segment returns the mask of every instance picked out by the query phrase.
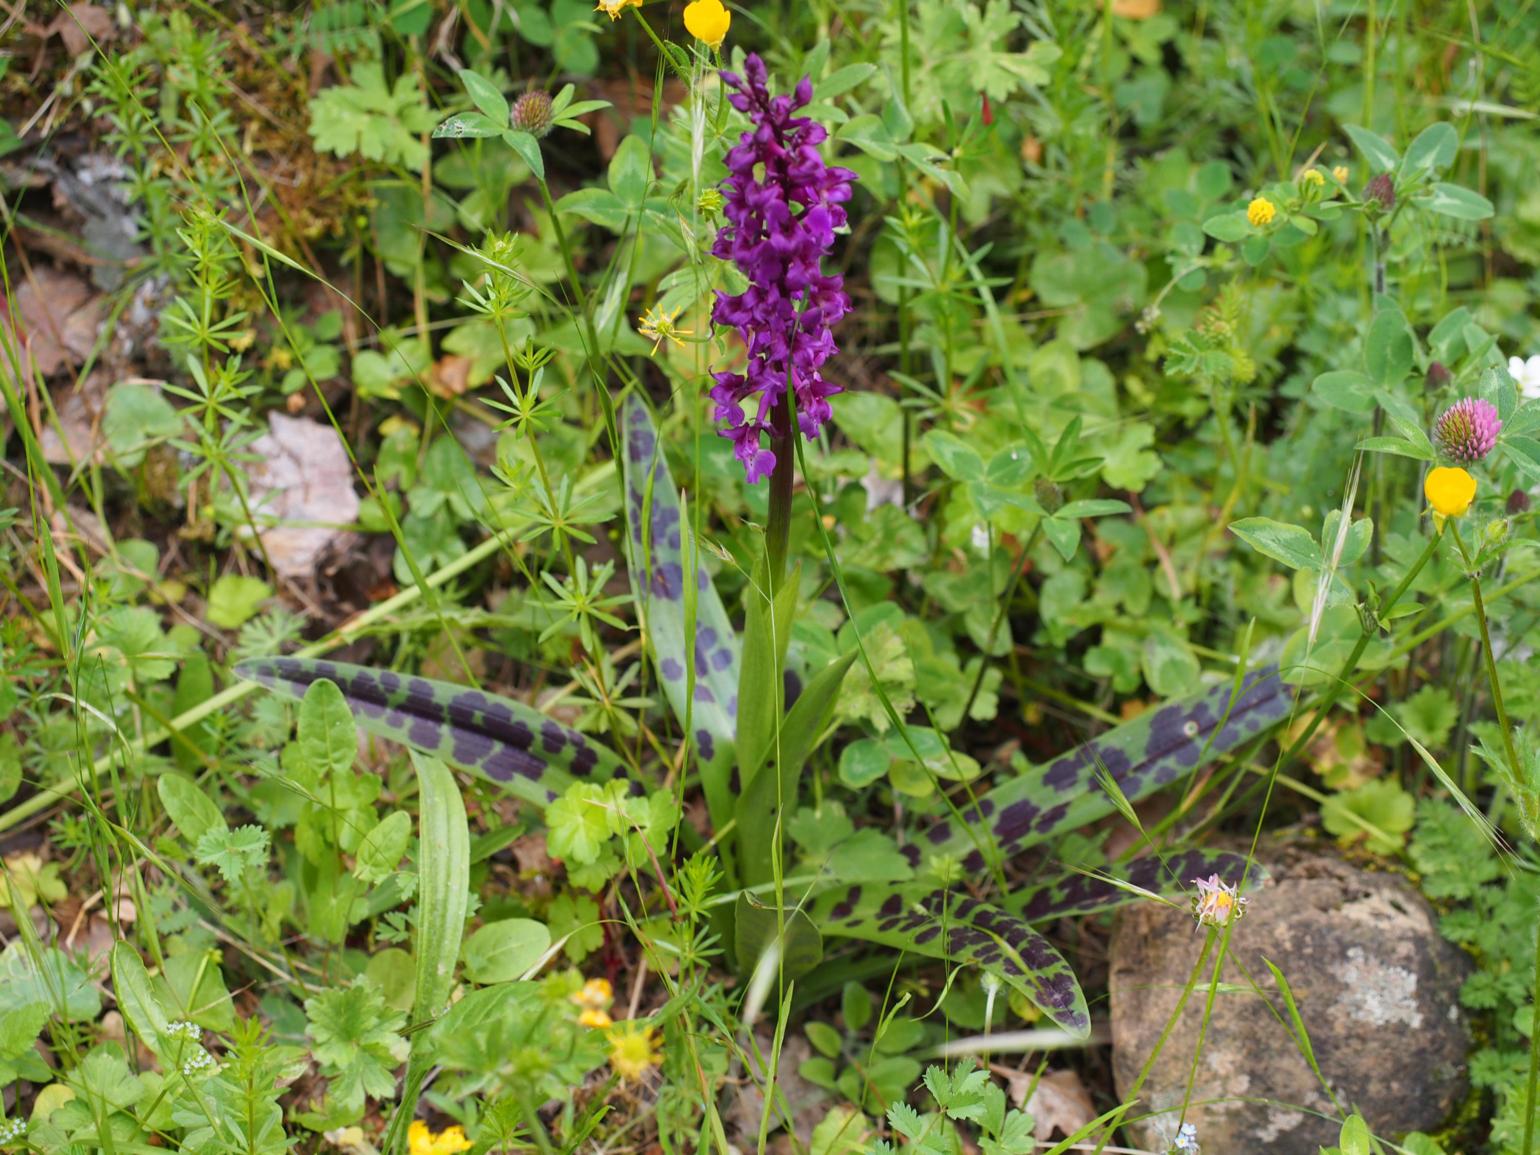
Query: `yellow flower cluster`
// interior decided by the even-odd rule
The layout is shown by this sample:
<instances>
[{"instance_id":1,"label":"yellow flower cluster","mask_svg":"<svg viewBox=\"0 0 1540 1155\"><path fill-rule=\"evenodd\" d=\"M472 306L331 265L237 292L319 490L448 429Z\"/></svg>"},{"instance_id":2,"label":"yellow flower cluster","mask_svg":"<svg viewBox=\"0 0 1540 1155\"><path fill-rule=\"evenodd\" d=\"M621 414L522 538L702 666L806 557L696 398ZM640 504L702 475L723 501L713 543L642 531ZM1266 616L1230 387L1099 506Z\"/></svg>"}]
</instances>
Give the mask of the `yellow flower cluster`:
<instances>
[{"instance_id":1,"label":"yellow flower cluster","mask_svg":"<svg viewBox=\"0 0 1540 1155\"><path fill-rule=\"evenodd\" d=\"M1425 480L1424 490L1426 498L1436 514L1445 518L1463 516L1469 509L1476 495L1477 483L1473 476L1464 469L1456 467L1437 467L1430 471Z\"/></svg>"},{"instance_id":2,"label":"yellow flower cluster","mask_svg":"<svg viewBox=\"0 0 1540 1155\"><path fill-rule=\"evenodd\" d=\"M613 987L607 980L601 978L587 980L581 990L570 996L571 1001L582 1008L578 1020L581 1026L594 1029L604 1029L613 1025L608 1010L613 1001Z\"/></svg>"},{"instance_id":3,"label":"yellow flower cluster","mask_svg":"<svg viewBox=\"0 0 1540 1155\"><path fill-rule=\"evenodd\" d=\"M608 1012L613 1002L613 987L603 977L587 980L581 989L570 996L572 1002L582 1008L577 1021L583 1026L605 1031L610 1047L609 1061L612 1068L623 1080L639 1079L663 1061L657 1035L652 1028L632 1020L615 1023Z\"/></svg>"},{"instance_id":4,"label":"yellow flower cluster","mask_svg":"<svg viewBox=\"0 0 1540 1155\"><path fill-rule=\"evenodd\" d=\"M472 1148L473 1144L466 1138L463 1128L457 1124L440 1133L433 1133L423 1121L417 1120L411 1123L408 1132L409 1155L457 1155Z\"/></svg>"},{"instance_id":5,"label":"yellow flower cluster","mask_svg":"<svg viewBox=\"0 0 1540 1155\"><path fill-rule=\"evenodd\" d=\"M1276 217L1276 208L1266 197L1257 197L1250 202L1247 209L1247 219L1252 226L1260 228L1270 223Z\"/></svg>"},{"instance_id":6,"label":"yellow flower cluster","mask_svg":"<svg viewBox=\"0 0 1540 1155\"><path fill-rule=\"evenodd\" d=\"M1332 172L1333 178L1340 184L1345 185L1350 175L1347 165L1339 165L1332 168Z\"/></svg>"},{"instance_id":7,"label":"yellow flower cluster","mask_svg":"<svg viewBox=\"0 0 1540 1155\"><path fill-rule=\"evenodd\" d=\"M1323 186L1325 182L1325 177L1318 169L1311 167L1303 171L1298 178L1301 185L1319 187Z\"/></svg>"}]
</instances>

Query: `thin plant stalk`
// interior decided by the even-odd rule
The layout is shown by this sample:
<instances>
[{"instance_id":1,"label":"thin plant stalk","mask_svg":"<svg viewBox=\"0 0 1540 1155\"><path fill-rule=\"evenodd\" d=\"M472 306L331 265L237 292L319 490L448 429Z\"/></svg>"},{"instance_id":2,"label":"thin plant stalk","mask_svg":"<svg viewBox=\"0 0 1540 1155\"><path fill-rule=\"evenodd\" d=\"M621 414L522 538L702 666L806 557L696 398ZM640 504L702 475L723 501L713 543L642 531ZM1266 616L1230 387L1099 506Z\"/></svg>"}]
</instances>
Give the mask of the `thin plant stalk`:
<instances>
[{"instance_id":1,"label":"thin plant stalk","mask_svg":"<svg viewBox=\"0 0 1540 1155\"><path fill-rule=\"evenodd\" d=\"M1124 1097L1124 1104L1131 1104L1137 1099L1138 1095L1170 1037L1202 975L1217 938L1217 928L1211 927L1205 938L1203 946L1186 982L1181 995L1135 1080ZM1106 1137L1111 1135L1110 1128L1095 1150L1098 1155L1106 1149Z\"/></svg>"},{"instance_id":2,"label":"thin plant stalk","mask_svg":"<svg viewBox=\"0 0 1540 1155\"><path fill-rule=\"evenodd\" d=\"M1277 768L1281 772L1294 762L1310 741L1353 674L1375 631L1373 627L1366 626L1335 678L1324 689L1321 698L1309 723L1278 761ZM1410 587L1436 551L1439 535L1434 533L1423 552L1389 595L1378 612L1381 617L1389 613Z\"/></svg>"},{"instance_id":3,"label":"thin plant stalk","mask_svg":"<svg viewBox=\"0 0 1540 1155\"><path fill-rule=\"evenodd\" d=\"M1522 767L1514 742L1512 728L1503 699L1477 567L1460 534L1456 520L1449 519L1447 527L1465 564L1471 584L1473 607L1477 621L1484 664L1516 798L1523 807L1525 793ZM1532 1008L1529 1056L1525 1104L1524 1153L1529 1155L1533 1153L1537 1111L1540 1106L1540 929L1538 929L1534 968L1534 999Z\"/></svg>"}]
</instances>

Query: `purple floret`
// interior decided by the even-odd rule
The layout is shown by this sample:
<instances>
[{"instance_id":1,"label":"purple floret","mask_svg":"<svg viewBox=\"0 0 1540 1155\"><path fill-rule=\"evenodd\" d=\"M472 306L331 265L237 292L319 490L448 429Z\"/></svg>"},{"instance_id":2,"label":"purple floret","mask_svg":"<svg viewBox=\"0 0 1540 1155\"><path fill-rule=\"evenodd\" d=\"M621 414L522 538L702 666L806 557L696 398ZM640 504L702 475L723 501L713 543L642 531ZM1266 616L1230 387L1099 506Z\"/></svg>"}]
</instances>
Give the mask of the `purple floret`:
<instances>
[{"instance_id":1,"label":"purple floret","mask_svg":"<svg viewBox=\"0 0 1540 1155\"><path fill-rule=\"evenodd\" d=\"M840 276L821 272L821 259L832 249L835 231L844 225L854 172L826 165L817 147L828 137L823 125L792 113L810 103L813 87L805 77L791 95L770 96L764 61L750 54L741 77L724 71L722 78L733 91L728 100L754 124L724 158L730 174L723 182L725 223L711 250L715 256L735 262L751 283L741 295L718 291L712 321L737 329L747 349L746 372L715 371L715 419L727 423L721 434L730 438L752 484L774 470L776 455L762 445L761 435L771 432L772 413L791 380L800 430L811 439L832 414L828 399L842 388L822 377L821 366L837 349L830 329L851 309Z\"/></svg>"},{"instance_id":2,"label":"purple floret","mask_svg":"<svg viewBox=\"0 0 1540 1155\"><path fill-rule=\"evenodd\" d=\"M1440 448L1447 457L1461 464L1473 464L1485 458L1495 446L1502 424L1495 406L1483 399L1465 398L1455 403L1440 416L1435 425L1435 438Z\"/></svg>"}]
</instances>

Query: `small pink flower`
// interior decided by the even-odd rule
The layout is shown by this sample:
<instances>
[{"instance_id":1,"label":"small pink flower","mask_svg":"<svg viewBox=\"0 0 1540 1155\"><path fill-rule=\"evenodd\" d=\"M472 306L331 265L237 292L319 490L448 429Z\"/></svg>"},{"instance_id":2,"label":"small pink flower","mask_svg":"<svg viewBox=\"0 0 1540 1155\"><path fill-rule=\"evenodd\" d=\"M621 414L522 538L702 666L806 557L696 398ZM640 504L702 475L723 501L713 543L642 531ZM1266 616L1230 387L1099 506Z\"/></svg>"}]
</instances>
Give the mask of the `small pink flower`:
<instances>
[{"instance_id":1,"label":"small pink flower","mask_svg":"<svg viewBox=\"0 0 1540 1155\"><path fill-rule=\"evenodd\" d=\"M1205 879L1194 879L1193 884L1199 892L1193 899L1193 912L1200 926L1224 927L1243 917L1249 902L1248 898L1239 894L1237 887L1224 883L1216 872Z\"/></svg>"},{"instance_id":2,"label":"small pink flower","mask_svg":"<svg viewBox=\"0 0 1540 1155\"><path fill-rule=\"evenodd\" d=\"M1455 403L1440 416L1435 425L1435 439L1441 451L1450 459L1461 464L1473 464L1485 458L1495 445L1502 426L1502 422L1494 405L1484 399L1466 398Z\"/></svg>"}]
</instances>

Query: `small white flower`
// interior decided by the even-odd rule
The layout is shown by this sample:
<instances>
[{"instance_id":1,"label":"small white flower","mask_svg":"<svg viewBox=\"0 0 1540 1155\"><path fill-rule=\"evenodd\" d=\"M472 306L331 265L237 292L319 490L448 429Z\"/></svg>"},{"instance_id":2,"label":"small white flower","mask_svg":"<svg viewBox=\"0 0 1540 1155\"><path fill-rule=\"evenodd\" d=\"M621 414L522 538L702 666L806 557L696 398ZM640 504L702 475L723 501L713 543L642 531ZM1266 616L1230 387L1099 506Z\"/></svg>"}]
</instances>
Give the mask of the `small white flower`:
<instances>
[{"instance_id":1,"label":"small white flower","mask_svg":"<svg viewBox=\"0 0 1540 1155\"><path fill-rule=\"evenodd\" d=\"M1516 381L1523 396L1530 399L1540 399L1540 354L1530 356L1527 360L1517 357L1510 357L1508 365L1509 374Z\"/></svg>"},{"instance_id":2,"label":"small white flower","mask_svg":"<svg viewBox=\"0 0 1540 1155\"><path fill-rule=\"evenodd\" d=\"M1191 1123L1183 1123L1180 1127L1171 1151L1183 1155L1199 1155L1200 1149L1197 1139L1196 1126Z\"/></svg>"},{"instance_id":3,"label":"small white flower","mask_svg":"<svg viewBox=\"0 0 1540 1155\"><path fill-rule=\"evenodd\" d=\"M991 539L988 525L982 524L975 524L971 531L971 543L974 549L980 553L988 553Z\"/></svg>"},{"instance_id":4,"label":"small white flower","mask_svg":"<svg viewBox=\"0 0 1540 1155\"><path fill-rule=\"evenodd\" d=\"M193 1041L201 1040L202 1029L196 1024L186 1020L177 1020L168 1023L165 1029L166 1034L173 1037L184 1037Z\"/></svg>"},{"instance_id":5,"label":"small white flower","mask_svg":"<svg viewBox=\"0 0 1540 1155\"><path fill-rule=\"evenodd\" d=\"M211 1068L216 1064L213 1056L206 1050L199 1048L195 1053L184 1059L181 1065L181 1071L184 1076L190 1076L198 1072Z\"/></svg>"},{"instance_id":6,"label":"small white flower","mask_svg":"<svg viewBox=\"0 0 1540 1155\"><path fill-rule=\"evenodd\" d=\"M8 1121L0 1122L0 1144L11 1144L21 1141L27 1130L27 1121L18 1117Z\"/></svg>"},{"instance_id":7,"label":"small white flower","mask_svg":"<svg viewBox=\"0 0 1540 1155\"><path fill-rule=\"evenodd\" d=\"M1199 893L1193 898L1193 912L1200 926L1224 927L1242 918L1250 901L1247 897L1239 895L1238 888L1224 883L1216 873L1205 879L1193 879Z\"/></svg>"}]
</instances>

